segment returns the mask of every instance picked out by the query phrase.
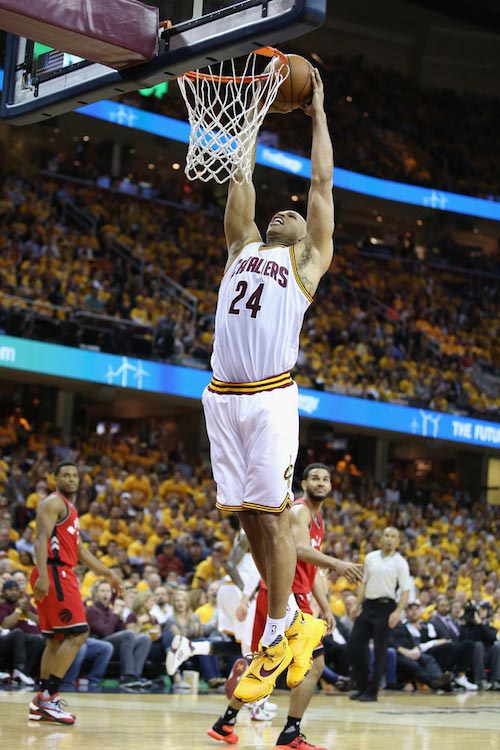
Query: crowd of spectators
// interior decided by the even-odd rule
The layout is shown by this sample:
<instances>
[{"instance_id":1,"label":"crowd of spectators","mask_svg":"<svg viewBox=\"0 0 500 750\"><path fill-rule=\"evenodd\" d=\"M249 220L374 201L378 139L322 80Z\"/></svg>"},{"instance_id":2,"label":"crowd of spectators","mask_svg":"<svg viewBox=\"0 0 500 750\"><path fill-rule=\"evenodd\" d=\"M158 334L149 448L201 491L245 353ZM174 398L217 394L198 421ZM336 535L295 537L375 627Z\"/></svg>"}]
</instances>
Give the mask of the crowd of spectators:
<instances>
[{"instance_id":1,"label":"crowd of spectators","mask_svg":"<svg viewBox=\"0 0 500 750\"><path fill-rule=\"evenodd\" d=\"M214 508L215 488L208 466L187 460L170 421L153 420L125 433L85 436L65 442L49 426L37 431L16 411L0 426L0 588L3 594L0 603L0 678L27 683L36 678L41 644L28 582L34 561L35 516L38 504L55 486L51 469L56 459L68 458L77 462L81 479L78 500L81 535L88 547L124 579L124 599L114 599L110 586L80 565L77 570L92 635L65 684L69 687L80 677L98 688L111 658L116 664L116 675L123 689L151 690L152 678L162 675L166 648L177 633L193 638L224 638L217 630L216 597L237 527L232 518ZM421 494L395 471L386 488L375 482L371 473L359 471L348 455L331 464L335 470L333 492L324 505L325 533L324 552L359 563L376 546L387 524L401 529L401 551L411 564L411 602L418 604L423 623L441 611L436 609L440 596L449 604L460 602L457 625L465 605L484 608L488 627L500 629L500 563L497 546L500 523L500 509L469 498L459 487L436 485L423 503ZM356 614L352 608L352 586L341 576L328 581L332 612L345 627ZM231 665L208 654L197 666L209 687L218 688ZM329 667L348 678L345 653L338 639L329 646ZM17 651L1 647L18 629L36 636L38 650L19 645ZM469 679L486 687L499 681L500 675L475 673L471 662ZM173 690L186 688L180 673L173 677Z\"/></svg>"},{"instance_id":2,"label":"crowd of spectators","mask_svg":"<svg viewBox=\"0 0 500 750\"><path fill-rule=\"evenodd\" d=\"M77 346L93 346L101 350L208 368L211 353L216 295L225 253L221 219L201 210L189 211L181 206L167 210L161 202L143 200L51 178L37 184L11 176L2 180L0 206L3 222L0 232L0 326L8 334ZM497 258L474 257L472 253L459 253L445 241L437 247L439 263L435 263L433 253L421 260L415 252L415 240L388 227L377 246L340 228L332 272L324 278L304 324L296 376L302 386L397 403L498 419L500 406L499 351L495 334L499 322ZM97 232L86 232L62 221L62 210L69 200L96 221ZM188 291L197 303L197 317L161 284L163 272ZM492 376L487 387L482 375L486 370ZM490 273L478 270L487 263Z\"/></svg>"},{"instance_id":3,"label":"crowd of spectators","mask_svg":"<svg viewBox=\"0 0 500 750\"><path fill-rule=\"evenodd\" d=\"M419 86L417 81L397 71L375 66L368 66L362 56L350 58L336 56L317 63L325 84L325 109L332 123L337 165L343 168L383 178L499 200L500 194L498 150L491 147L499 141L496 124L500 115L500 101L489 97ZM264 127L278 137L279 148L305 155L303 136L303 114L268 115ZM186 109L175 86L171 87L164 100L127 93L123 101L179 119L187 119Z\"/></svg>"}]
</instances>

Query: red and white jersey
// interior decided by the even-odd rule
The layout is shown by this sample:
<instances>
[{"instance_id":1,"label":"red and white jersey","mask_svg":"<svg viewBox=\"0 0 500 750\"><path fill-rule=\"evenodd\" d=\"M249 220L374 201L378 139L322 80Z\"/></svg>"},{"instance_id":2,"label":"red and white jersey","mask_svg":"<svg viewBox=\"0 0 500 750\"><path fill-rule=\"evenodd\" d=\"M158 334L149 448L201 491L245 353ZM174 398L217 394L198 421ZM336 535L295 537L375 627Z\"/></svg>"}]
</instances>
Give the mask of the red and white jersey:
<instances>
[{"instance_id":1,"label":"red and white jersey","mask_svg":"<svg viewBox=\"0 0 500 750\"><path fill-rule=\"evenodd\" d=\"M295 575L292 587L292 592L295 593L309 594L312 590L313 585L317 570L317 566L297 559ZM311 547L321 551L324 534L324 522L322 516L319 514L315 516L311 513L311 518L309 527ZM293 505L301 504L306 506L310 513L310 510L304 498L300 498L294 501Z\"/></svg>"},{"instance_id":2,"label":"red and white jersey","mask_svg":"<svg viewBox=\"0 0 500 750\"><path fill-rule=\"evenodd\" d=\"M67 517L55 525L51 536L48 541L48 560L54 560L74 568L78 562L79 526L79 519L78 514L74 506L60 493L55 493L64 501L67 507Z\"/></svg>"},{"instance_id":3,"label":"red and white jersey","mask_svg":"<svg viewBox=\"0 0 500 750\"><path fill-rule=\"evenodd\" d=\"M227 383L254 383L288 371L295 365L299 348L299 337L304 315L313 300L301 281L297 270L293 246L283 246L267 247L257 241L245 246L241 253L225 274L220 285L215 322L214 348L211 362L214 378Z\"/></svg>"}]
</instances>

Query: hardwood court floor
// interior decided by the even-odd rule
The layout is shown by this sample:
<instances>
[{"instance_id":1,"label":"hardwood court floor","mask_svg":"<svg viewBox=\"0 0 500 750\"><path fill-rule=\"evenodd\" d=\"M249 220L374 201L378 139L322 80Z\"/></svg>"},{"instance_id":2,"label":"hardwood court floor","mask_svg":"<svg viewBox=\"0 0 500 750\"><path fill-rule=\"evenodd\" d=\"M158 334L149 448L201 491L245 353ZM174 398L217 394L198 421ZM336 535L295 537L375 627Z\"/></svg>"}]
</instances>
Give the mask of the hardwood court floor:
<instances>
[{"instance_id":1,"label":"hardwood court floor","mask_svg":"<svg viewBox=\"0 0 500 750\"><path fill-rule=\"evenodd\" d=\"M231 747L210 739L204 732L227 704L224 695L68 694L69 709L77 714L77 722L72 728L56 724L29 722L27 718L30 693L0 691L0 748L20 750L206 750ZM330 750L474 750L500 750L500 692L475 694L465 693L442 696L423 694L386 694L375 704L358 704L349 700L345 693L329 697L318 694L313 700L302 728L310 741L323 744ZM272 750L282 725L288 703L286 694L275 694L272 700L280 705L277 716L272 722L250 722L248 711L242 710L238 722L239 743L234 750Z\"/></svg>"}]
</instances>

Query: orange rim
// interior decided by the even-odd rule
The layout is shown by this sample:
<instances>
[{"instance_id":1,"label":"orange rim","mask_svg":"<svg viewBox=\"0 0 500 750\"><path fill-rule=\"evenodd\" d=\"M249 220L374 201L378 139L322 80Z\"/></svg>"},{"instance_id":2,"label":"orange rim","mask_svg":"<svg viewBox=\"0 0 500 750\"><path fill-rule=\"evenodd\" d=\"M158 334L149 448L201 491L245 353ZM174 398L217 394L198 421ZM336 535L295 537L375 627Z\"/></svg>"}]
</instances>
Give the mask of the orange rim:
<instances>
[{"instance_id":1,"label":"orange rim","mask_svg":"<svg viewBox=\"0 0 500 750\"><path fill-rule=\"evenodd\" d=\"M258 81L265 80L274 75L275 71L271 71L251 76L223 76L199 72L201 71L189 71L178 77L185 77L193 81L200 79L215 82L228 83L232 82L239 83L250 83L253 81ZM288 68L288 59L286 55L277 49L270 46L265 46L254 51L250 54L260 55L271 58L274 57L279 57L283 64Z\"/></svg>"}]
</instances>

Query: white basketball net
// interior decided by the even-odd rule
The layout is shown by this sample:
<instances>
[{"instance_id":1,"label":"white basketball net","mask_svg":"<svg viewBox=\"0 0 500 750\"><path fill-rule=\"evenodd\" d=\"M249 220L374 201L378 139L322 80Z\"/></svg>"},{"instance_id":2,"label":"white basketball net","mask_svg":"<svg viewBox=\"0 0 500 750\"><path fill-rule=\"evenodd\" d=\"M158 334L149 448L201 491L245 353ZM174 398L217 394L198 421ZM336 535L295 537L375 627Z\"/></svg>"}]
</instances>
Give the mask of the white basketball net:
<instances>
[{"instance_id":1,"label":"white basketball net","mask_svg":"<svg viewBox=\"0 0 500 750\"><path fill-rule=\"evenodd\" d=\"M257 73L256 66L258 54L252 52L247 58L243 72L237 73L234 60L223 61L207 68L205 73L190 78L186 74L176 79L186 104L191 128L185 171L187 179L207 182L212 179L222 184L232 178L239 184L251 181L253 165L253 149L259 129L268 110L275 98L279 87L289 74L289 67L278 57L272 57L273 70L264 74Z\"/></svg>"}]
</instances>

